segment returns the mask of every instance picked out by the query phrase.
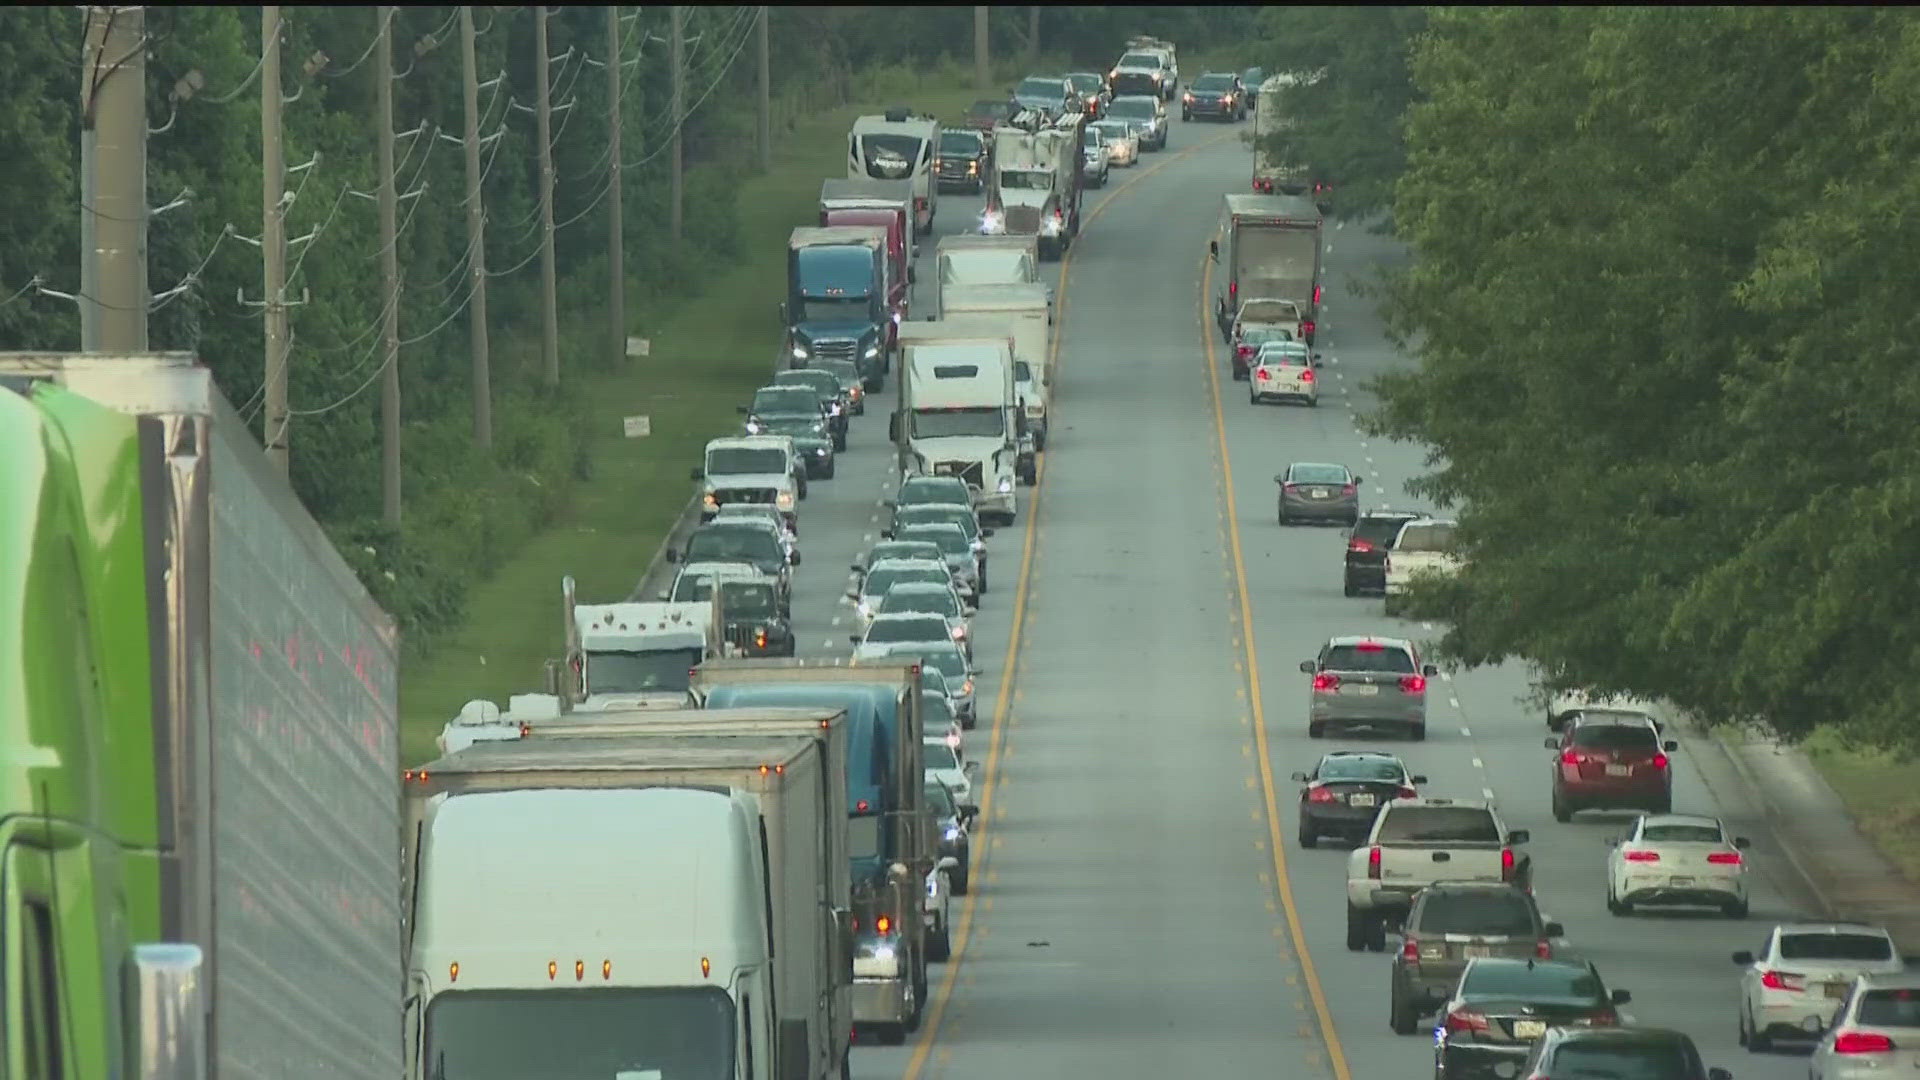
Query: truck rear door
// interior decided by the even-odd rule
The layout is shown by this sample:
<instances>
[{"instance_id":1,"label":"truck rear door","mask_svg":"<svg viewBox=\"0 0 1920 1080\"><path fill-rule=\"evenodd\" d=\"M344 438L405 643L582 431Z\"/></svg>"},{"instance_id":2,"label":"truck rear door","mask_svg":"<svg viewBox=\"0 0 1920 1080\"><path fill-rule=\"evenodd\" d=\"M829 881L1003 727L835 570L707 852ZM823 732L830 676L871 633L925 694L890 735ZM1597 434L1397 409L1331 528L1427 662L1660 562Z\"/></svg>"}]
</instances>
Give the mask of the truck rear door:
<instances>
[{"instance_id":1,"label":"truck rear door","mask_svg":"<svg viewBox=\"0 0 1920 1080\"><path fill-rule=\"evenodd\" d=\"M1489 810L1480 806L1404 805L1389 807L1379 825L1372 843L1380 849L1380 879L1383 885L1424 885L1443 880L1502 881L1509 876L1506 851L1498 824Z\"/></svg>"}]
</instances>

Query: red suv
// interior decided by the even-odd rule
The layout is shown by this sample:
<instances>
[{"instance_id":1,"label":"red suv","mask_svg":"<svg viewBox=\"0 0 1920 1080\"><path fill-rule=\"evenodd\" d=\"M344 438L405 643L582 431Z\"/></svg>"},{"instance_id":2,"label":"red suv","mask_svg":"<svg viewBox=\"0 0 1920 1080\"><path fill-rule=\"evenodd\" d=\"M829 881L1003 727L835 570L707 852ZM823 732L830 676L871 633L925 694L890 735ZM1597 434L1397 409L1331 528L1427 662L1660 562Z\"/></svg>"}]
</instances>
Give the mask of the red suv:
<instances>
[{"instance_id":1,"label":"red suv","mask_svg":"<svg viewBox=\"0 0 1920 1080\"><path fill-rule=\"evenodd\" d=\"M1555 820L1567 823L1575 812L1588 809L1635 809L1666 814L1671 808L1672 772L1669 754L1679 749L1676 741L1661 741L1657 728L1646 718L1618 713L1575 715L1558 737L1547 737L1545 745L1556 752L1553 763L1552 807Z\"/></svg>"}]
</instances>

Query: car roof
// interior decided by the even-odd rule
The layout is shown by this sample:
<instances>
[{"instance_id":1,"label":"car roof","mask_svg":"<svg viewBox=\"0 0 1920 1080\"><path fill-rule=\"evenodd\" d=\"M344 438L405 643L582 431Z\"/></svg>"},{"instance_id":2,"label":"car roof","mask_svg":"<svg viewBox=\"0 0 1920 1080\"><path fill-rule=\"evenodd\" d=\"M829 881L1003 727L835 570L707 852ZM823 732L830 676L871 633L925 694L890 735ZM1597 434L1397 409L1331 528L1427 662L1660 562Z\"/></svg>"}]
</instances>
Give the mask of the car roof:
<instances>
[{"instance_id":1,"label":"car roof","mask_svg":"<svg viewBox=\"0 0 1920 1080\"><path fill-rule=\"evenodd\" d=\"M1830 921L1828 922L1792 922L1777 924L1774 930L1779 933L1808 934L1828 933L1833 934L1849 933L1856 934L1869 934L1891 938L1890 933L1880 925L1861 922Z\"/></svg>"},{"instance_id":2,"label":"car roof","mask_svg":"<svg viewBox=\"0 0 1920 1080\"><path fill-rule=\"evenodd\" d=\"M909 642L887 643L885 652L889 656L911 651L929 653L956 654L960 653L960 647L952 642Z\"/></svg>"},{"instance_id":3,"label":"car roof","mask_svg":"<svg viewBox=\"0 0 1920 1080\"><path fill-rule=\"evenodd\" d=\"M1404 639L1367 635L1343 635L1329 638L1325 647L1350 647L1368 643L1379 644L1382 648L1391 647L1399 647L1414 652L1412 643Z\"/></svg>"},{"instance_id":4,"label":"car roof","mask_svg":"<svg viewBox=\"0 0 1920 1080\"><path fill-rule=\"evenodd\" d=\"M1622 1042L1651 1041L1692 1044L1692 1038L1685 1033L1674 1029L1635 1025L1624 1027L1553 1027L1548 1029L1557 1044L1572 1041L1586 1042L1595 1041L1618 1041ZM1486 962L1477 959L1475 963Z\"/></svg>"},{"instance_id":5,"label":"car roof","mask_svg":"<svg viewBox=\"0 0 1920 1080\"><path fill-rule=\"evenodd\" d=\"M1431 525L1445 525L1458 527L1458 520L1451 518L1437 517L1426 515L1422 515L1407 522L1406 524Z\"/></svg>"},{"instance_id":6,"label":"car roof","mask_svg":"<svg viewBox=\"0 0 1920 1080\"><path fill-rule=\"evenodd\" d=\"M884 622L926 621L938 621L944 623L944 617L934 613L914 612L893 612L876 615L873 620L873 624Z\"/></svg>"},{"instance_id":7,"label":"car roof","mask_svg":"<svg viewBox=\"0 0 1920 1080\"><path fill-rule=\"evenodd\" d=\"M946 574L948 567L945 562L926 558L890 558L879 560L867 568L866 572L869 579L879 570L921 569L936 570Z\"/></svg>"},{"instance_id":8,"label":"car roof","mask_svg":"<svg viewBox=\"0 0 1920 1080\"><path fill-rule=\"evenodd\" d=\"M903 478L899 487L904 488L910 485L927 486L935 485L942 486L949 486L953 484L959 484L964 487L965 482L958 477L917 474Z\"/></svg>"},{"instance_id":9,"label":"car roof","mask_svg":"<svg viewBox=\"0 0 1920 1080\"><path fill-rule=\"evenodd\" d=\"M1483 799L1478 800L1449 797L1423 796L1411 799L1396 799L1388 807L1411 808L1440 807L1453 807L1484 810L1491 812L1493 808L1491 803Z\"/></svg>"},{"instance_id":10,"label":"car roof","mask_svg":"<svg viewBox=\"0 0 1920 1080\"><path fill-rule=\"evenodd\" d=\"M1287 468L1290 473L1293 469L1307 468L1323 468L1338 469L1351 472L1346 465L1335 463L1296 461L1288 464Z\"/></svg>"},{"instance_id":11,"label":"car roof","mask_svg":"<svg viewBox=\"0 0 1920 1080\"><path fill-rule=\"evenodd\" d=\"M1425 515L1418 512L1408 511L1395 511L1383 509L1362 512L1361 516L1362 520L1387 520L1410 521L1423 519Z\"/></svg>"},{"instance_id":12,"label":"car roof","mask_svg":"<svg viewBox=\"0 0 1920 1080\"><path fill-rule=\"evenodd\" d=\"M1920 971L1904 971L1897 973L1873 974L1863 975L1867 989L1920 989Z\"/></svg>"},{"instance_id":13,"label":"car roof","mask_svg":"<svg viewBox=\"0 0 1920 1080\"><path fill-rule=\"evenodd\" d=\"M1718 818L1704 815L1663 813L1642 815L1640 820L1643 825L1693 825L1720 828L1724 832L1724 826Z\"/></svg>"},{"instance_id":14,"label":"car roof","mask_svg":"<svg viewBox=\"0 0 1920 1080\"><path fill-rule=\"evenodd\" d=\"M910 533L924 534L928 532L950 530L964 534L964 528L955 522L920 522L903 524L897 532L895 539L912 539L911 536L903 536L899 534Z\"/></svg>"},{"instance_id":15,"label":"car roof","mask_svg":"<svg viewBox=\"0 0 1920 1080\"><path fill-rule=\"evenodd\" d=\"M946 595L953 593L950 585L933 582L903 582L889 588L888 593L899 592L906 594L916 592L925 592Z\"/></svg>"},{"instance_id":16,"label":"car roof","mask_svg":"<svg viewBox=\"0 0 1920 1080\"><path fill-rule=\"evenodd\" d=\"M1424 887L1421 891L1499 891L1516 893L1532 901L1533 897L1519 886L1509 882L1482 880L1438 880Z\"/></svg>"}]
</instances>

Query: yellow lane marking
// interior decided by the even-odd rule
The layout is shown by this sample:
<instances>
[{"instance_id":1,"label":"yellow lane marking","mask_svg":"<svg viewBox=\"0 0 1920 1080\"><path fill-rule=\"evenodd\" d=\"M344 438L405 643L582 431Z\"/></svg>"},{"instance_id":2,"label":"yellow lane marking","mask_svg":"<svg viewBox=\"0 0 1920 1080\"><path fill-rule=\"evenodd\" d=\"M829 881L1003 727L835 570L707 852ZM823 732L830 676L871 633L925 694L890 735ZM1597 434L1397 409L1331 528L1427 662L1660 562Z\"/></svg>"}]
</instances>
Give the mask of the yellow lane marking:
<instances>
[{"instance_id":1,"label":"yellow lane marking","mask_svg":"<svg viewBox=\"0 0 1920 1080\"><path fill-rule=\"evenodd\" d=\"M1231 460L1227 441L1210 309L1212 262L1207 258L1202 264L1198 317L1217 439L1227 518L1234 523L1229 532L1229 545L1239 609L1239 624L1244 634L1243 647L1258 766L1270 842L1271 861L1288 929L1314 1009L1335 1080L1352 1079L1301 925L1287 867L1263 711L1258 657L1235 499Z\"/></svg>"},{"instance_id":2,"label":"yellow lane marking","mask_svg":"<svg viewBox=\"0 0 1920 1080\"><path fill-rule=\"evenodd\" d=\"M993 801L999 782L1008 706L1031 593L1035 536L1049 455L1041 454L1037 463L1035 482L1029 495L1019 576L1010 631L996 703L980 804L979 850L990 855L998 844L985 842L992 818ZM926 1066L972 937L976 893L970 890L962 908L943 978L927 1005L918 1038L903 1074L903 1080L918 1080ZM1238 137L1229 133L1192 145L1137 173L1084 215L1082 232L1123 194L1145 179L1203 149ZM1072 245L1062 254L1047 368L1057 372L1062 332L1065 328L1071 263L1076 248ZM1052 402L1050 420L1058 416L1058 402ZM993 901L989 895L980 908L990 909Z\"/></svg>"}]
</instances>

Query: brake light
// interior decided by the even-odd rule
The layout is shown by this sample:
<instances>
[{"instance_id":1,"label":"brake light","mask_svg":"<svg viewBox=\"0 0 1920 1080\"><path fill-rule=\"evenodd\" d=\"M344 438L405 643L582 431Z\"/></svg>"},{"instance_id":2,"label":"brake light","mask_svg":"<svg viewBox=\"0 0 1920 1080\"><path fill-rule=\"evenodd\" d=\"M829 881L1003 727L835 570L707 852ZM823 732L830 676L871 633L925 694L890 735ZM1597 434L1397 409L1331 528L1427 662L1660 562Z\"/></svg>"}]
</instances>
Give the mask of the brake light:
<instances>
[{"instance_id":1,"label":"brake light","mask_svg":"<svg viewBox=\"0 0 1920 1080\"><path fill-rule=\"evenodd\" d=\"M1309 790L1308 801L1315 803L1334 803L1338 801L1337 796L1323 787L1314 787Z\"/></svg>"},{"instance_id":2,"label":"brake light","mask_svg":"<svg viewBox=\"0 0 1920 1080\"><path fill-rule=\"evenodd\" d=\"M1423 675L1412 675L1402 676L1399 681L1400 688L1404 693L1415 694L1425 693L1427 681Z\"/></svg>"},{"instance_id":3,"label":"brake light","mask_svg":"<svg viewBox=\"0 0 1920 1080\"><path fill-rule=\"evenodd\" d=\"M1560 760L1563 765L1580 765L1585 759L1578 751L1571 749L1567 749L1561 756Z\"/></svg>"},{"instance_id":4,"label":"brake light","mask_svg":"<svg viewBox=\"0 0 1920 1080\"><path fill-rule=\"evenodd\" d=\"M1313 303L1316 307L1321 303L1322 297L1322 285L1316 284L1313 291Z\"/></svg>"},{"instance_id":5,"label":"brake light","mask_svg":"<svg viewBox=\"0 0 1920 1080\"><path fill-rule=\"evenodd\" d=\"M1375 546L1368 540L1355 538L1350 540L1348 550L1352 552L1365 553L1369 553L1375 550Z\"/></svg>"},{"instance_id":6,"label":"brake light","mask_svg":"<svg viewBox=\"0 0 1920 1080\"><path fill-rule=\"evenodd\" d=\"M1847 1032L1836 1037L1833 1049L1836 1054L1858 1054L1891 1052L1895 1047L1888 1036L1864 1032Z\"/></svg>"},{"instance_id":7,"label":"brake light","mask_svg":"<svg viewBox=\"0 0 1920 1080\"><path fill-rule=\"evenodd\" d=\"M1384 648L1379 642L1371 640L1363 640L1354 646L1355 650L1361 652L1382 652Z\"/></svg>"},{"instance_id":8,"label":"brake light","mask_svg":"<svg viewBox=\"0 0 1920 1080\"><path fill-rule=\"evenodd\" d=\"M1489 1028L1487 1018L1481 1014L1466 1010L1456 1010L1448 1015L1445 1020L1445 1027L1448 1032L1486 1032Z\"/></svg>"},{"instance_id":9,"label":"brake light","mask_svg":"<svg viewBox=\"0 0 1920 1080\"><path fill-rule=\"evenodd\" d=\"M1343 485L1343 494L1350 496L1357 494L1357 485L1350 483ZM1306 381L1312 381L1312 377L1311 372L1306 372L1305 377Z\"/></svg>"},{"instance_id":10,"label":"brake light","mask_svg":"<svg viewBox=\"0 0 1920 1080\"><path fill-rule=\"evenodd\" d=\"M1237 281L1230 281L1228 296L1230 301L1237 296Z\"/></svg>"},{"instance_id":11,"label":"brake light","mask_svg":"<svg viewBox=\"0 0 1920 1080\"><path fill-rule=\"evenodd\" d=\"M1240 345L1236 347L1236 352L1239 357L1243 359L1249 358L1253 356L1255 351L1251 346L1245 345Z\"/></svg>"},{"instance_id":12,"label":"brake light","mask_svg":"<svg viewBox=\"0 0 1920 1080\"><path fill-rule=\"evenodd\" d=\"M1586 1026L1597 1027L1610 1027L1617 1026L1619 1022L1618 1015L1611 1010L1604 1010L1593 1015L1586 1020Z\"/></svg>"},{"instance_id":13,"label":"brake light","mask_svg":"<svg viewBox=\"0 0 1920 1080\"><path fill-rule=\"evenodd\" d=\"M885 915L879 915L875 922L875 928L878 934L882 936L886 936L890 934L892 927L892 922L889 916Z\"/></svg>"},{"instance_id":14,"label":"brake light","mask_svg":"<svg viewBox=\"0 0 1920 1080\"><path fill-rule=\"evenodd\" d=\"M1300 381L1310 383L1314 381L1314 375L1310 368L1302 371L1299 376ZM1349 493L1351 493L1351 485L1349 485Z\"/></svg>"},{"instance_id":15,"label":"brake light","mask_svg":"<svg viewBox=\"0 0 1920 1080\"><path fill-rule=\"evenodd\" d=\"M1631 862L1637 862L1656 863L1660 861L1659 853L1648 850L1628 850L1623 853L1623 860Z\"/></svg>"},{"instance_id":16,"label":"brake light","mask_svg":"<svg viewBox=\"0 0 1920 1080\"><path fill-rule=\"evenodd\" d=\"M1338 677L1327 673L1315 674L1311 688L1317 692L1327 692L1337 689L1340 684Z\"/></svg>"},{"instance_id":17,"label":"brake light","mask_svg":"<svg viewBox=\"0 0 1920 1080\"><path fill-rule=\"evenodd\" d=\"M1652 760L1653 766L1657 769L1664 770L1669 767L1669 758L1664 754L1656 754Z\"/></svg>"},{"instance_id":18,"label":"brake light","mask_svg":"<svg viewBox=\"0 0 1920 1080\"><path fill-rule=\"evenodd\" d=\"M1369 879L1377 880L1381 878L1382 850L1379 846L1370 848L1368 858L1368 869L1367 874Z\"/></svg>"},{"instance_id":19,"label":"brake light","mask_svg":"<svg viewBox=\"0 0 1920 1080\"><path fill-rule=\"evenodd\" d=\"M1804 975L1779 971L1764 971L1761 977L1761 985L1767 989L1797 992L1804 989Z\"/></svg>"},{"instance_id":20,"label":"brake light","mask_svg":"<svg viewBox=\"0 0 1920 1080\"><path fill-rule=\"evenodd\" d=\"M1299 489L1299 485L1291 483L1282 484L1283 491L1289 493L1296 493Z\"/></svg>"},{"instance_id":21,"label":"brake light","mask_svg":"<svg viewBox=\"0 0 1920 1080\"><path fill-rule=\"evenodd\" d=\"M1707 854L1707 863L1718 865L1742 865L1743 857L1737 852L1716 852Z\"/></svg>"},{"instance_id":22,"label":"brake light","mask_svg":"<svg viewBox=\"0 0 1920 1080\"><path fill-rule=\"evenodd\" d=\"M1303 336L1312 336L1315 330L1315 322L1311 320L1303 320L1301 324Z\"/></svg>"},{"instance_id":23,"label":"brake light","mask_svg":"<svg viewBox=\"0 0 1920 1080\"><path fill-rule=\"evenodd\" d=\"M1256 369L1256 374L1258 381L1269 381L1271 377L1270 373L1264 368Z\"/></svg>"},{"instance_id":24,"label":"brake light","mask_svg":"<svg viewBox=\"0 0 1920 1080\"><path fill-rule=\"evenodd\" d=\"M1542 938L1536 944L1535 954L1538 959L1550 959L1552 950L1550 939Z\"/></svg>"},{"instance_id":25,"label":"brake light","mask_svg":"<svg viewBox=\"0 0 1920 1080\"><path fill-rule=\"evenodd\" d=\"M1404 961L1415 962L1419 959L1419 951L1417 939L1409 937L1404 940L1401 956Z\"/></svg>"},{"instance_id":26,"label":"brake light","mask_svg":"<svg viewBox=\"0 0 1920 1080\"><path fill-rule=\"evenodd\" d=\"M1409 786L1403 786L1398 789L1397 798L1410 799L1419 797L1416 789Z\"/></svg>"},{"instance_id":27,"label":"brake light","mask_svg":"<svg viewBox=\"0 0 1920 1080\"><path fill-rule=\"evenodd\" d=\"M1509 848L1503 848L1501 853L1502 871L1502 881L1508 881L1512 879L1516 866L1516 859L1513 851Z\"/></svg>"}]
</instances>

